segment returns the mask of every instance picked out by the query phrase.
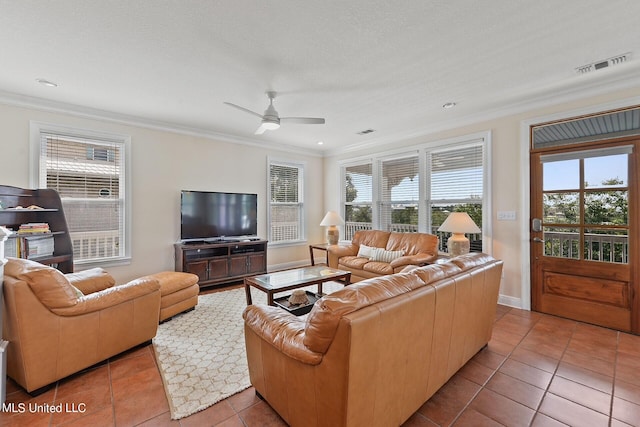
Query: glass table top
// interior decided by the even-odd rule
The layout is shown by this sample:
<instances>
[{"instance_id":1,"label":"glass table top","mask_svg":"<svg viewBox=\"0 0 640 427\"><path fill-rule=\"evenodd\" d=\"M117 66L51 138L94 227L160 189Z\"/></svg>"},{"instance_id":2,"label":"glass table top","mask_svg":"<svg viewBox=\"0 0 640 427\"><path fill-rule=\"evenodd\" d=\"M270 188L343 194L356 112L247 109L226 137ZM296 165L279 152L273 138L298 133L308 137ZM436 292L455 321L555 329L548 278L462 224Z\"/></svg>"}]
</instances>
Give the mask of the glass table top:
<instances>
[{"instance_id":1,"label":"glass table top","mask_svg":"<svg viewBox=\"0 0 640 427\"><path fill-rule=\"evenodd\" d=\"M325 266L312 266L276 272L252 277L250 280L258 284L266 289L275 289L303 284L321 280L326 281L343 276L350 272L335 269Z\"/></svg>"}]
</instances>

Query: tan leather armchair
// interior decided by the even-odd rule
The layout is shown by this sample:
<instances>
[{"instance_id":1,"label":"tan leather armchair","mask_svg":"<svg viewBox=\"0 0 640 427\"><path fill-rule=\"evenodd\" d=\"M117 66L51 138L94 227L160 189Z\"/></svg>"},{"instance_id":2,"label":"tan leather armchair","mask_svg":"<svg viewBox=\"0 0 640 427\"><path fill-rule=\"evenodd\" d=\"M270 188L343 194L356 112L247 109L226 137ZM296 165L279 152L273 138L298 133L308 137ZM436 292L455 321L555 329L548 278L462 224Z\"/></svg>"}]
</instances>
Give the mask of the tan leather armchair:
<instances>
[{"instance_id":1,"label":"tan leather armchair","mask_svg":"<svg viewBox=\"0 0 640 427\"><path fill-rule=\"evenodd\" d=\"M160 302L160 284L152 278L138 279L117 287L113 278L101 268L65 275L55 269L30 260L9 258L4 274L3 338L9 341L7 352L7 374L28 392L32 392L153 338L157 331Z\"/></svg>"}]
</instances>

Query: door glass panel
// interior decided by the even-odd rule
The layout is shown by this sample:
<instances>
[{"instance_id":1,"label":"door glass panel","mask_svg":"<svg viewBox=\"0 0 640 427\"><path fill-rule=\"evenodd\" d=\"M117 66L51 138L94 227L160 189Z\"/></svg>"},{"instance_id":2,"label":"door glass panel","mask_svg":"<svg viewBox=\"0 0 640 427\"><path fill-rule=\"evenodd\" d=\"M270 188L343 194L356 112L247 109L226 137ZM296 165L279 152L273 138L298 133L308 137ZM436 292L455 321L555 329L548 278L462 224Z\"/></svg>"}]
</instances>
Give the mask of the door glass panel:
<instances>
[{"instance_id":1,"label":"door glass panel","mask_svg":"<svg viewBox=\"0 0 640 427\"><path fill-rule=\"evenodd\" d=\"M596 261L600 261L614 263L628 263L628 234L627 230L598 229L594 228L585 230L584 254L583 255L585 260Z\"/></svg>"},{"instance_id":2,"label":"door glass panel","mask_svg":"<svg viewBox=\"0 0 640 427\"><path fill-rule=\"evenodd\" d=\"M559 192L555 193L543 193L543 213L544 223L555 224L574 224L579 222L579 192Z\"/></svg>"},{"instance_id":3,"label":"door glass panel","mask_svg":"<svg viewBox=\"0 0 640 427\"><path fill-rule=\"evenodd\" d=\"M585 188L619 187L624 187L628 186L628 155L624 154L587 158L584 161Z\"/></svg>"},{"instance_id":4,"label":"door glass panel","mask_svg":"<svg viewBox=\"0 0 640 427\"><path fill-rule=\"evenodd\" d=\"M628 190L604 190L602 191L589 191L585 192L585 207L585 224L606 225L628 225Z\"/></svg>"},{"instance_id":5,"label":"door glass panel","mask_svg":"<svg viewBox=\"0 0 640 427\"><path fill-rule=\"evenodd\" d=\"M543 227L544 239L544 255L551 257L559 257L564 258L579 259L580 254L579 247L579 242L580 236L578 228L550 227Z\"/></svg>"},{"instance_id":6,"label":"door glass panel","mask_svg":"<svg viewBox=\"0 0 640 427\"><path fill-rule=\"evenodd\" d=\"M628 263L629 193L629 152L620 153L624 148L617 147L608 152L601 150L590 150L571 153L558 153L546 156L543 161L543 192L542 192L544 256L614 263Z\"/></svg>"},{"instance_id":7,"label":"door glass panel","mask_svg":"<svg viewBox=\"0 0 640 427\"><path fill-rule=\"evenodd\" d=\"M580 189L580 184L579 171L580 163L579 159L572 159L570 160L556 161L543 164L543 191L550 191L566 189Z\"/></svg>"}]
</instances>

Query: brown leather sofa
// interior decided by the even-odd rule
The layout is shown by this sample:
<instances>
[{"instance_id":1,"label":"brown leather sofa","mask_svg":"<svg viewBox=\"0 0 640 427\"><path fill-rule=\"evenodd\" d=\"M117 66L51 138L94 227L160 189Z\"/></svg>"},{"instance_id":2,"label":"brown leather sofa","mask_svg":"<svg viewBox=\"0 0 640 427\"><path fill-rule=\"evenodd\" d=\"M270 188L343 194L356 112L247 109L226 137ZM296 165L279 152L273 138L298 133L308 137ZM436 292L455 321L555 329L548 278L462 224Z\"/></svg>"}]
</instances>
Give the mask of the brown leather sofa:
<instances>
[{"instance_id":1,"label":"brown leather sofa","mask_svg":"<svg viewBox=\"0 0 640 427\"><path fill-rule=\"evenodd\" d=\"M248 306L244 311L246 348L251 382L255 389L290 426L397 426L402 424L490 340L495 316L503 262L484 254L474 253L460 256L444 264L410 268L405 272L362 281L348 286L319 300L306 318L294 316L278 307L259 305Z\"/></svg>"},{"instance_id":2,"label":"brown leather sofa","mask_svg":"<svg viewBox=\"0 0 640 427\"><path fill-rule=\"evenodd\" d=\"M438 236L424 233L400 233L375 230L362 230L355 233L350 245L346 246L340 245L329 246L327 251L328 263L330 267L352 272L351 281L356 282L364 279L401 272L407 265L424 265L436 259L438 255ZM379 261L372 257L361 253L361 245L371 248L381 248L388 252L402 251L403 255L391 261Z\"/></svg>"},{"instance_id":3,"label":"brown leather sofa","mask_svg":"<svg viewBox=\"0 0 640 427\"><path fill-rule=\"evenodd\" d=\"M160 286L157 280L148 278L135 280L117 287L113 278L103 270L98 268L79 273L64 274L53 268L25 259L9 258L4 271L3 339L10 341L7 350L7 374L28 392L32 392L153 338L157 332L160 303Z\"/></svg>"}]
</instances>

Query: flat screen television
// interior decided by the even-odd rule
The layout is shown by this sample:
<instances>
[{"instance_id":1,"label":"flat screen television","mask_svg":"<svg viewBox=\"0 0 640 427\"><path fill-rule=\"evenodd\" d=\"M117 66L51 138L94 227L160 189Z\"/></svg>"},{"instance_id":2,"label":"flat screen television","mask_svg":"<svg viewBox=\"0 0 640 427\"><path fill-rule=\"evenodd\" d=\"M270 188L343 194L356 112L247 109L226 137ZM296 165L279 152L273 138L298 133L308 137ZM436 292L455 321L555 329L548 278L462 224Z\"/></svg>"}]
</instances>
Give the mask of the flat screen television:
<instances>
[{"instance_id":1,"label":"flat screen television","mask_svg":"<svg viewBox=\"0 0 640 427\"><path fill-rule=\"evenodd\" d=\"M257 194L196 191L182 190L181 195L181 238L183 242L223 240L243 237L248 238L257 236Z\"/></svg>"}]
</instances>

